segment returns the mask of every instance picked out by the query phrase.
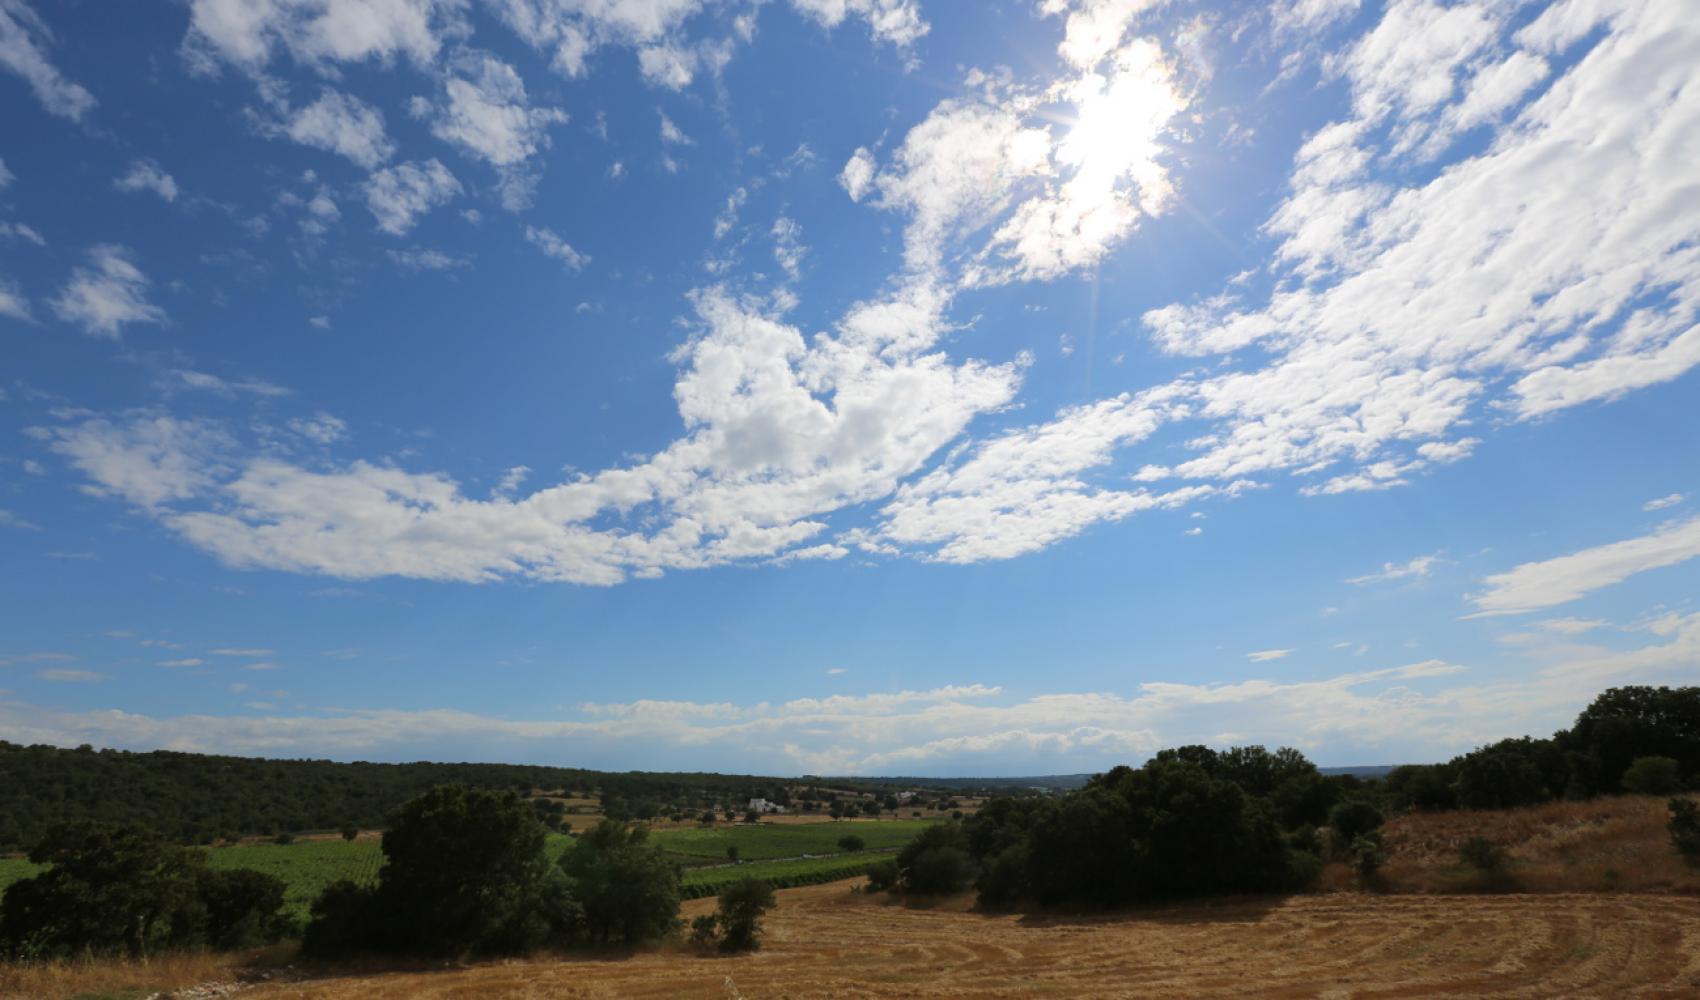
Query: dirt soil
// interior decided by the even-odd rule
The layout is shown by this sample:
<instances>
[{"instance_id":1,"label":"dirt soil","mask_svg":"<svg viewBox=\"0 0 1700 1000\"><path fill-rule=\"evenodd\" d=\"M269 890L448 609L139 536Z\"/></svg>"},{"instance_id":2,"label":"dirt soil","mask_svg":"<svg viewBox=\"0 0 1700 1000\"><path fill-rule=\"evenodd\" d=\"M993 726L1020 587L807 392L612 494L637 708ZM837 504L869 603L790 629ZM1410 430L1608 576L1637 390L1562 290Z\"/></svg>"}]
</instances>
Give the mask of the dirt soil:
<instances>
[{"instance_id":1,"label":"dirt soil","mask_svg":"<svg viewBox=\"0 0 1700 1000\"><path fill-rule=\"evenodd\" d=\"M851 891L847 882L780 892L780 907L767 918L764 949L755 955L724 959L675 949L604 960L553 959L268 983L241 991L241 997L418 998L510 997L737 998L998 997L1700 997L1700 899L1685 895L1601 894L1383 896L1348 893L1153 908L1107 916L987 915L969 912L966 898L926 910ZM687 907L686 918L712 904L706 899Z\"/></svg>"}]
</instances>

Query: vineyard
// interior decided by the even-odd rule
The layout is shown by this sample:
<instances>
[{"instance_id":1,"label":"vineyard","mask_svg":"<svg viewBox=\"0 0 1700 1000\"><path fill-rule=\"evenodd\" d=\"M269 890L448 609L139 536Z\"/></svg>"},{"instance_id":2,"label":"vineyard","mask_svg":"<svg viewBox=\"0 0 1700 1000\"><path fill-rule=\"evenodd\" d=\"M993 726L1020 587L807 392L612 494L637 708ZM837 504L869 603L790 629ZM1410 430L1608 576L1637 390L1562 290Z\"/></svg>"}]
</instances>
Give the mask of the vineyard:
<instances>
[{"instance_id":1,"label":"vineyard","mask_svg":"<svg viewBox=\"0 0 1700 1000\"><path fill-rule=\"evenodd\" d=\"M773 861L686 870L681 881L681 894L686 900L716 895L726 886L743 878L759 878L775 888L791 888L826 883L862 875L874 864L891 856L890 850L861 852L857 854L790 860Z\"/></svg>"},{"instance_id":2,"label":"vineyard","mask_svg":"<svg viewBox=\"0 0 1700 1000\"><path fill-rule=\"evenodd\" d=\"M739 860L758 861L840 853L838 841L846 835L859 836L867 849L895 849L905 844L934 820L899 820L872 822L841 821L787 825L767 824L722 826L665 830L651 834L651 841L685 867L726 861L728 847L737 847Z\"/></svg>"}]
</instances>

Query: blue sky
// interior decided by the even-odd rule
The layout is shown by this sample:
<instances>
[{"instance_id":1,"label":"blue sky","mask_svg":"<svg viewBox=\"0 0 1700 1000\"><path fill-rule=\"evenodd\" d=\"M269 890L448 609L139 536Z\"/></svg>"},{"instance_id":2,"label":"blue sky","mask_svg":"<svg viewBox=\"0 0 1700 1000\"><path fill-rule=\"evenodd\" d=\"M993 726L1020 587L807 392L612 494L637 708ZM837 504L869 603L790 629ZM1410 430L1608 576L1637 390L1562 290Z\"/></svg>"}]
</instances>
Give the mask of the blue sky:
<instances>
[{"instance_id":1,"label":"blue sky","mask_svg":"<svg viewBox=\"0 0 1700 1000\"><path fill-rule=\"evenodd\" d=\"M1134 0L975 4L922 0L230 0L124 4L0 2L0 739L359 759L499 759L605 767L832 773L989 774L1098 770L1180 742L1292 744L1326 765L1438 759L1504 735L1551 731L1606 686L1700 677L1700 325L1700 26L1668 2L1298 2L1228 6Z\"/></svg>"}]
</instances>

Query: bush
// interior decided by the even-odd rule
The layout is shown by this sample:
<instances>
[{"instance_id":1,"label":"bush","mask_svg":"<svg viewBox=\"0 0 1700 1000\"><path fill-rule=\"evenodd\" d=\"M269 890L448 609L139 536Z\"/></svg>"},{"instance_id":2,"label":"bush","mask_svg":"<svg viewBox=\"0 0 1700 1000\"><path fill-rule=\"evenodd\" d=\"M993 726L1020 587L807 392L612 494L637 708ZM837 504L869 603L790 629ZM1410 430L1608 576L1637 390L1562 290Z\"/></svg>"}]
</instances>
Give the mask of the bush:
<instances>
[{"instance_id":1,"label":"bush","mask_svg":"<svg viewBox=\"0 0 1700 1000\"><path fill-rule=\"evenodd\" d=\"M718 938L719 928L717 917L713 914L700 914L691 921L690 943L703 947L716 942Z\"/></svg>"},{"instance_id":2,"label":"bush","mask_svg":"<svg viewBox=\"0 0 1700 1000\"><path fill-rule=\"evenodd\" d=\"M1664 796L1673 794L1681 790L1680 765L1675 759L1663 756L1645 756L1636 759L1623 773L1620 784L1624 791L1639 794Z\"/></svg>"},{"instance_id":3,"label":"bush","mask_svg":"<svg viewBox=\"0 0 1700 1000\"><path fill-rule=\"evenodd\" d=\"M759 948L760 917L777 903L772 889L765 881L747 877L723 889L719 895L717 920L721 934L719 949L724 952L750 951Z\"/></svg>"},{"instance_id":4,"label":"bush","mask_svg":"<svg viewBox=\"0 0 1700 1000\"><path fill-rule=\"evenodd\" d=\"M864 849L866 845L863 838L854 834L849 834L837 840L837 845L842 851L851 852L860 851Z\"/></svg>"},{"instance_id":5,"label":"bush","mask_svg":"<svg viewBox=\"0 0 1700 1000\"><path fill-rule=\"evenodd\" d=\"M1351 845L1359 838L1379 828L1383 822L1382 814L1371 804L1361 801L1351 801L1338 804L1330 812L1328 817L1329 825L1337 843Z\"/></svg>"},{"instance_id":6,"label":"bush","mask_svg":"<svg viewBox=\"0 0 1700 1000\"><path fill-rule=\"evenodd\" d=\"M1367 881L1374 878L1386 859L1382 849L1382 843L1379 831L1372 831L1356 837L1350 844L1349 854L1353 868L1361 878Z\"/></svg>"},{"instance_id":7,"label":"bush","mask_svg":"<svg viewBox=\"0 0 1700 1000\"><path fill-rule=\"evenodd\" d=\"M867 890L872 891L889 891L897 887L901 873L896 861L886 860L875 864L868 869L867 876Z\"/></svg>"},{"instance_id":8,"label":"bush","mask_svg":"<svg viewBox=\"0 0 1700 1000\"><path fill-rule=\"evenodd\" d=\"M279 913L284 887L276 878L256 872L209 872L203 855L195 849L164 845L143 829L85 822L54 827L29 855L32 862L52 866L40 874L13 884L0 901L0 954L15 958L42 959L122 953L137 957L168 949L205 946L230 947L273 940L287 928Z\"/></svg>"},{"instance_id":9,"label":"bush","mask_svg":"<svg viewBox=\"0 0 1700 1000\"><path fill-rule=\"evenodd\" d=\"M1672 798L1668 804L1670 815L1668 828L1674 847L1691 863L1700 863L1700 807L1690 798Z\"/></svg>"},{"instance_id":10,"label":"bush","mask_svg":"<svg viewBox=\"0 0 1700 1000\"><path fill-rule=\"evenodd\" d=\"M342 827L340 832L343 839L350 842L356 839L358 835L358 827L353 824L347 824Z\"/></svg>"},{"instance_id":11,"label":"bush","mask_svg":"<svg viewBox=\"0 0 1700 1000\"><path fill-rule=\"evenodd\" d=\"M921 894L944 894L962 891L973 882L976 874L974 862L968 850L969 842L963 826L955 823L940 823L924 828L910 843L900 850L896 858L896 864L901 873L901 884L905 890Z\"/></svg>"},{"instance_id":12,"label":"bush","mask_svg":"<svg viewBox=\"0 0 1700 1000\"><path fill-rule=\"evenodd\" d=\"M1485 874L1498 874L1504 870L1508 860L1507 852L1500 846L1488 838L1477 836L1469 839L1460 846L1460 857L1462 862Z\"/></svg>"}]
</instances>

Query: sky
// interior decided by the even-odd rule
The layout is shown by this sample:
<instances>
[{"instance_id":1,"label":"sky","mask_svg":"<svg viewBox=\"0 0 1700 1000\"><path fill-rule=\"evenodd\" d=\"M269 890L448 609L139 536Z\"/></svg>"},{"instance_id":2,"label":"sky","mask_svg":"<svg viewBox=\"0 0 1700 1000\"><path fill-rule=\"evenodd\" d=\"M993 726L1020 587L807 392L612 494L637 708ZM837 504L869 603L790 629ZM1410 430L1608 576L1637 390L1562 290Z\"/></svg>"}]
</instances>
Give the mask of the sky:
<instances>
[{"instance_id":1,"label":"sky","mask_svg":"<svg viewBox=\"0 0 1700 1000\"><path fill-rule=\"evenodd\" d=\"M1700 24L1683 5L1655 0L1292 2L840 0L0 0L0 740L364 760L500 760L606 768L833 774L990 775L1097 771L1179 743L1295 745L1325 766L1438 760L1505 736L1551 733L1606 687L1700 680Z\"/></svg>"}]
</instances>

